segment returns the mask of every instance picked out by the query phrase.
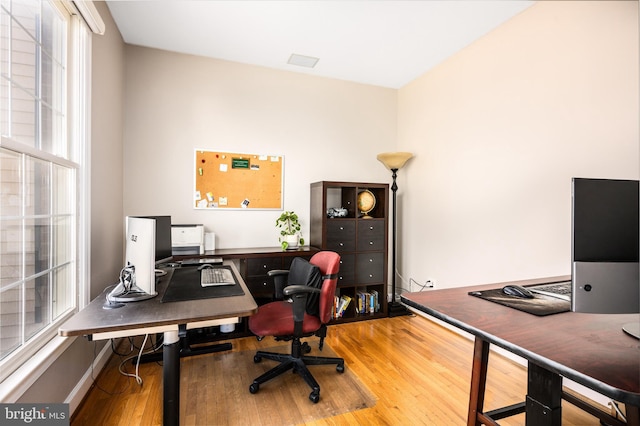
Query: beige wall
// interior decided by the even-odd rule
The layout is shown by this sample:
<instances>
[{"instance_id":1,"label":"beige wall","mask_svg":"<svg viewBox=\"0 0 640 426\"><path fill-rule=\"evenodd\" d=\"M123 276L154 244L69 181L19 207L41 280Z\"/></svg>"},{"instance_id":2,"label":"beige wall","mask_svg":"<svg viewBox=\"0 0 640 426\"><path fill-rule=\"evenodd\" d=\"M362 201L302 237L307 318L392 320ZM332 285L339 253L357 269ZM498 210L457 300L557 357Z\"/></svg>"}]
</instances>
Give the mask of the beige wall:
<instances>
[{"instance_id":1,"label":"beige wall","mask_svg":"<svg viewBox=\"0 0 640 426\"><path fill-rule=\"evenodd\" d=\"M278 245L275 221L281 211L205 211L193 209L194 177L194 150L198 148L245 153L284 155L284 209L296 211L301 217L305 238L309 236L309 184L321 180L389 182L391 176L376 159L377 153L395 149L397 90L365 85L133 46L127 46L126 59L124 207L125 214L153 215L170 214L174 223L202 223L217 236L216 247L254 247Z\"/></svg>"},{"instance_id":2,"label":"beige wall","mask_svg":"<svg viewBox=\"0 0 640 426\"><path fill-rule=\"evenodd\" d=\"M171 214L178 223L203 223L218 234L218 247L274 245L277 238L273 225L277 212L204 212L191 209L194 148L205 148L285 155L285 206L308 218L310 182L319 180L390 181L390 175L375 158L377 153L398 148L416 155L399 174L400 236L399 269L405 281L434 278L440 287L569 273L570 183L571 176L639 178L638 7L636 2L540 2L399 91L124 45L103 2L96 3L107 24L107 34L93 39L92 191L92 297L114 281L121 266L124 214ZM94 348L82 338L71 347L21 401L60 401L87 370Z\"/></svg>"},{"instance_id":3,"label":"beige wall","mask_svg":"<svg viewBox=\"0 0 640 426\"><path fill-rule=\"evenodd\" d=\"M91 195L91 300L100 293L105 287L118 281L119 272L123 265L123 249L124 221L123 208L124 166L123 162L124 88L125 45L105 3L96 1L96 5L107 25L107 29L104 36L93 36L92 75L92 100Z\"/></svg>"},{"instance_id":4,"label":"beige wall","mask_svg":"<svg viewBox=\"0 0 640 426\"><path fill-rule=\"evenodd\" d=\"M570 217L571 177L639 178L638 2L540 2L400 90L398 105L398 148L416 153L416 157L401 172L402 238L400 258L402 275L420 282L433 277L439 288L555 275L570 274Z\"/></svg>"}]
</instances>

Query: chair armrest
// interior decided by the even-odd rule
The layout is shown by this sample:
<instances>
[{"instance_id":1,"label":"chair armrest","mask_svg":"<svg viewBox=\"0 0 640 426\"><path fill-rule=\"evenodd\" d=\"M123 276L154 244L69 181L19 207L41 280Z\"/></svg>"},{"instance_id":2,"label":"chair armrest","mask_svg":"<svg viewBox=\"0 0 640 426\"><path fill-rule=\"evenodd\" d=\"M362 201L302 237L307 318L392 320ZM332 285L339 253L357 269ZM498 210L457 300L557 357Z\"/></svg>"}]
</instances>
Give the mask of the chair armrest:
<instances>
[{"instance_id":1,"label":"chair armrest","mask_svg":"<svg viewBox=\"0 0 640 426\"><path fill-rule=\"evenodd\" d=\"M295 326L294 334L299 336L301 332L302 322L303 322L306 309L307 297L309 294L316 293L320 293L320 289L304 285L292 285L285 287L283 292L285 296L287 296L289 301L293 303L293 307L292 307Z\"/></svg>"},{"instance_id":2,"label":"chair armrest","mask_svg":"<svg viewBox=\"0 0 640 426\"><path fill-rule=\"evenodd\" d=\"M266 272L268 276L273 278L274 282L274 294L273 296L275 300L283 300L283 288L286 286L289 273L289 270L270 270Z\"/></svg>"},{"instance_id":3,"label":"chair armrest","mask_svg":"<svg viewBox=\"0 0 640 426\"><path fill-rule=\"evenodd\" d=\"M291 285L284 288L283 293L286 296L290 296L302 293L320 293L321 290L317 288L304 285Z\"/></svg>"}]
</instances>

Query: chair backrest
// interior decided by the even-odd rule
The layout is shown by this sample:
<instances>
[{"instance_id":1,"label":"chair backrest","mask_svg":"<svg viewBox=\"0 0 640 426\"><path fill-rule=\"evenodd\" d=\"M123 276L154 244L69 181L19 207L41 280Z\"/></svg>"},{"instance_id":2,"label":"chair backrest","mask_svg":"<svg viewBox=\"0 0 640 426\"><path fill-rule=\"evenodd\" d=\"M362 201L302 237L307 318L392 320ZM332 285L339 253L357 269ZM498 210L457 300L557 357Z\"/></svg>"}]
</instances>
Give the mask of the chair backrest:
<instances>
[{"instance_id":1,"label":"chair backrest","mask_svg":"<svg viewBox=\"0 0 640 426\"><path fill-rule=\"evenodd\" d=\"M340 255L331 251L321 251L312 256L310 263L319 267L323 277L327 277L323 281L319 301L319 318L324 325L331 320L331 315L334 303L335 294L337 283L340 264Z\"/></svg>"}]
</instances>

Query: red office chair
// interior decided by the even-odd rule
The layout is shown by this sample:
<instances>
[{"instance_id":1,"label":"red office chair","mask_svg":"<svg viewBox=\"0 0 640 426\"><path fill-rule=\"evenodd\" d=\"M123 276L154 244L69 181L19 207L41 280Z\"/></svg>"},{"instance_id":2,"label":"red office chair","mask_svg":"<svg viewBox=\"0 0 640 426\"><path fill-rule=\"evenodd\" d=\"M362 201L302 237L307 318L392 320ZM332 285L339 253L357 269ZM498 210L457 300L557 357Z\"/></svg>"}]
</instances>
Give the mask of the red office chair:
<instances>
[{"instance_id":1,"label":"red office chair","mask_svg":"<svg viewBox=\"0 0 640 426\"><path fill-rule=\"evenodd\" d=\"M278 340L291 340L291 354L286 354L258 351L254 357L254 362L260 362L264 357L281 363L254 380L249 389L252 394L258 392L260 385L291 369L302 377L312 389L309 399L316 404L319 400L320 387L306 365L315 365L336 364L336 370L340 373L344 373L344 360L340 358L305 356L311 349L306 342L301 342L301 338L314 335L320 337L319 347L321 351L326 336L327 324L331 319L340 260L340 256L336 252L322 251L314 255L308 262L301 258L294 258L290 271L269 271L269 275L274 277L276 288L276 298L286 297L285 301L279 300L260 306L257 313L249 318L248 327L260 340L265 336L273 336ZM315 280L320 288L312 286ZM287 285L282 289L283 284Z\"/></svg>"}]
</instances>

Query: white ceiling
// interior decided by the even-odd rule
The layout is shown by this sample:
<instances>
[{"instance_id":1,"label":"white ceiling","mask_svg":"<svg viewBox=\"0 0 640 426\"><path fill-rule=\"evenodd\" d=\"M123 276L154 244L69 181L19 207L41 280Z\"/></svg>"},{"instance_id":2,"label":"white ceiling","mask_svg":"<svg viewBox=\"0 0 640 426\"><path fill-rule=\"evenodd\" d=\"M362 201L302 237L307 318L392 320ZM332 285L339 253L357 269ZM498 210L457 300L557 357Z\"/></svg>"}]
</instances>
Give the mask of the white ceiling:
<instances>
[{"instance_id":1,"label":"white ceiling","mask_svg":"<svg viewBox=\"0 0 640 426\"><path fill-rule=\"evenodd\" d=\"M270 1L266 0L248 1L161 0L129 1L111 0L107 4L126 43L172 51L357 82L391 88L400 88L493 29L532 5L534 1L514 0L458 0L386 1L382 0ZM312 69L286 63L292 53L320 58L317 65Z\"/></svg>"}]
</instances>

